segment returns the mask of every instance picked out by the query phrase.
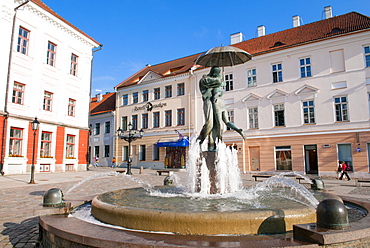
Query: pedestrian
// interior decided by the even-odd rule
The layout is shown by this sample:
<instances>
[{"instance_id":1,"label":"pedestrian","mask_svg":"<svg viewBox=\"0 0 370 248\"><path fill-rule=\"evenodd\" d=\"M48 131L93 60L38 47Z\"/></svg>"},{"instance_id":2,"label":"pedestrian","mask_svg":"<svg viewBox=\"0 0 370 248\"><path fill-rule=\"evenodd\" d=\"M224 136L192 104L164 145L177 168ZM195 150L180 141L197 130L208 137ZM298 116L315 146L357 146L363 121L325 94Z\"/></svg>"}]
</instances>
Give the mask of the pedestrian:
<instances>
[{"instance_id":1,"label":"pedestrian","mask_svg":"<svg viewBox=\"0 0 370 248\"><path fill-rule=\"evenodd\" d=\"M95 169L97 167L99 167L99 158L96 156L94 159L94 165Z\"/></svg>"},{"instance_id":2,"label":"pedestrian","mask_svg":"<svg viewBox=\"0 0 370 248\"><path fill-rule=\"evenodd\" d=\"M351 180L347 172L348 171L350 170L350 166L346 166L348 165L344 162L346 161L343 161L342 166L342 173L340 179L341 180L342 180L344 175L346 175L346 176L349 182L350 179Z\"/></svg>"},{"instance_id":3,"label":"pedestrian","mask_svg":"<svg viewBox=\"0 0 370 248\"><path fill-rule=\"evenodd\" d=\"M113 157L111 167L114 168L116 167L116 159L117 158Z\"/></svg>"},{"instance_id":4,"label":"pedestrian","mask_svg":"<svg viewBox=\"0 0 370 248\"><path fill-rule=\"evenodd\" d=\"M337 178L335 179L339 179L342 173L342 165L341 161L338 161L337 174Z\"/></svg>"}]
</instances>

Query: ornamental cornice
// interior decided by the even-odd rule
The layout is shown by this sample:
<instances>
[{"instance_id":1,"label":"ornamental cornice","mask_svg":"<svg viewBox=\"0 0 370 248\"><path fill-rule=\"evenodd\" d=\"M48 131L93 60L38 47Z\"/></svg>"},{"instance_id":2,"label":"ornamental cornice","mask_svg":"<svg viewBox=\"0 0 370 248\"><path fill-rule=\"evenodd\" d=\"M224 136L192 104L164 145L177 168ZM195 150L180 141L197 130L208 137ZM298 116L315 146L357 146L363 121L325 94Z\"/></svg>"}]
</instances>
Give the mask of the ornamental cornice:
<instances>
[{"instance_id":1,"label":"ornamental cornice","mask_svg":"<svg viewBox=\"0 0 370 248\"><path fill-rule=\"evenodd\" d=\"M36 8L33 4L29 4L25 5L25 9L26 9L46 22L47 22L66 33L70 36L83 43L93 48L94 47L96 46L93 42L89 41L85 36L56 17L52 16L47 12L41 9L37 6Z\"/></svg>"}]
</instances>

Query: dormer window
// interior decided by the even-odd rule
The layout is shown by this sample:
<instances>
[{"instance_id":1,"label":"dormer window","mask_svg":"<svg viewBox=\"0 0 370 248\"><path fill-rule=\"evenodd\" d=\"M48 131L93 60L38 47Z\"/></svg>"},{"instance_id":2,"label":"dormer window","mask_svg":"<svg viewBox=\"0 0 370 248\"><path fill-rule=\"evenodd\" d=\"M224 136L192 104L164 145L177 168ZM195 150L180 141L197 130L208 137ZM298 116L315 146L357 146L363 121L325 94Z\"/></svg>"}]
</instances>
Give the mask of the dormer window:
<instances>
[{"instance_id":1,"label":"dormer window","mask_svg":"<svg viewBox=\"0 0 370 248\"><path fill-rule=\"evenodd\" d=\"M180 70L185 66L179 66L181 67L172 68L164 73L163 75L167 75L178 71Z\"/></svg>"},{"instance_id":2,"label":"dormer window","mask_svg":"<svg viewBox=\"0 0 370 248\"><path fill-rule=\"evenodd\" d=\"M280 41L277 42L275 42L275 44L271 47L276 47L281 46L286 44Z\"/></svg>"}]
</instances>

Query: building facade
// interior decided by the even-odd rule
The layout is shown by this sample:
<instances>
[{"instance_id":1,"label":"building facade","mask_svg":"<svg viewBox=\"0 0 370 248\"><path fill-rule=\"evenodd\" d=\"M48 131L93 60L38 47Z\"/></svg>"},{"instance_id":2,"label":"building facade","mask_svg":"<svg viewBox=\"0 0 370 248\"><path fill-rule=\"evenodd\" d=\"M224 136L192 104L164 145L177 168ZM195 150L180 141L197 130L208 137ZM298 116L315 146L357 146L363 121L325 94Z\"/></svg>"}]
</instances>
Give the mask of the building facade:
<instances>
[{"instance_id":1,"label":"building facade","mask_svg":"<svg viewBox=\"0 0 370 248\"><path fill-rule=\"evenodd\" d=\"M325 8L326 17L322 20L304 25L300 25L298 16L293 17L293 28L267 35L263 26L258 27L258 38L242 41L242 33L231 35L232 45L242 49L253 55L253 59L242 65L223 68L226 84L223 98L229 113L229 119L245 131L247 138L245 143L235 131L225 131L224 141L238 149L240 168L244 173L297 171L301 173L334 176L339 161L344 161L352 167L354 177L369 178L370 144L369 102L370 96L370 18L355 12L333 17L330 8ZM189 137L198 134L204 122L201 95L198 88L198 82L202 75L208 73L210 68L200 68L195 65L198 54L191 56L144 68L117 86L117 125L137 121L140 126L148 115L148 130L142 140L136 141L134 150L139 158L141 145L154 146L161 139L176 139L173 130L179 126L166 127L166 113L177 113L178 109L184 109L186 118L183 130ZM174 87L179 83L184 83L186 90L185 97L176 97L167 98L163 95L167 85ZM155 150L145 148L147 163L154 165L153 156ZM117 153L124 162L125 143L120 143L117 147ZM160 150L159 162L166 166L167 162L164 150ZM149 91L149 102L158 109L146 109L145 96ZM158 88L162 95L157 100L155 93ZM155 121L159 118L159 126Z\"/></svg>"},{"instance_id":2,"label":"building facade","mask_svg":"<svg viewBox=\"0 0 370 248\"><path fill-rule=\"evenodd\" d=\"M1 50L1 67L0 72L2 93L0 97L1 103L0 131L1 142L1 171L7 174L28 173L33 164L36 172L46 172L79 170L86 169L88 145L88 121L92 49L97 48L100 44L64 19L39 0L22 1L5 0L1 7L0 26L3 36ZM32 131L31 123L36 117L40 124L38 130Z\"/></svg>"},{"instance_id":3,"label":"building facade","mask_svg":"<svg viewBox=\"0 0 370 248\"><path fill-rule=\"evenodd\" d=\"M90 129L89 142L89 160L90 164L94 165L96 159L98 161L99 166L112 166L112 160L115 156L114 152L115 150L115 137L116 132L115 123L115 115L116 93L106 93L105 95L99 94L93 98L90 104L90 112L89 125Z\"/></svg>"}]
</instances>

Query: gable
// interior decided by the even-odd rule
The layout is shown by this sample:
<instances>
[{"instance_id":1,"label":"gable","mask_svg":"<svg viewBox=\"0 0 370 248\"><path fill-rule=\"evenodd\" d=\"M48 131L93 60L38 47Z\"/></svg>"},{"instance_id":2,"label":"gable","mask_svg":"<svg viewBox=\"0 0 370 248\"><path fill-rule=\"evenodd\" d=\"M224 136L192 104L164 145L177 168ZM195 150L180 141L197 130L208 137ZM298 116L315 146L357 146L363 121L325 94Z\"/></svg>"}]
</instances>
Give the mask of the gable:
<instances>
[{"instance_id":1,"label":"gable","mask_svg":"<svg viewBox=\"0 0 370 248\"><path fill-rule=\"evenodd\" d=\"M318 89L314 87L308 85L304 85L295 92L295 95L313 94L317 93L318 91Z\"/></svg>"},{"instance_id":2,"label":"gable","mask_svg":"<svg viewBox=\"0 0 370 248\"><path fill-rule=\"evenodd\" d=\"M271 99L282 98L287 97L289 94L281 90L277 89L275 90L267 96L267 99Z\"/></svg>"},{"instance_id":3,"label":"gable","mask_svg":"<svg viewBox=\"0 0 370 248\"><path fill-rule=\"evenodd\" d=\"M248 95L241 101L244 102L259 101L263 98L255 94L252 93Z\"/></svg>"}]
</instances>

